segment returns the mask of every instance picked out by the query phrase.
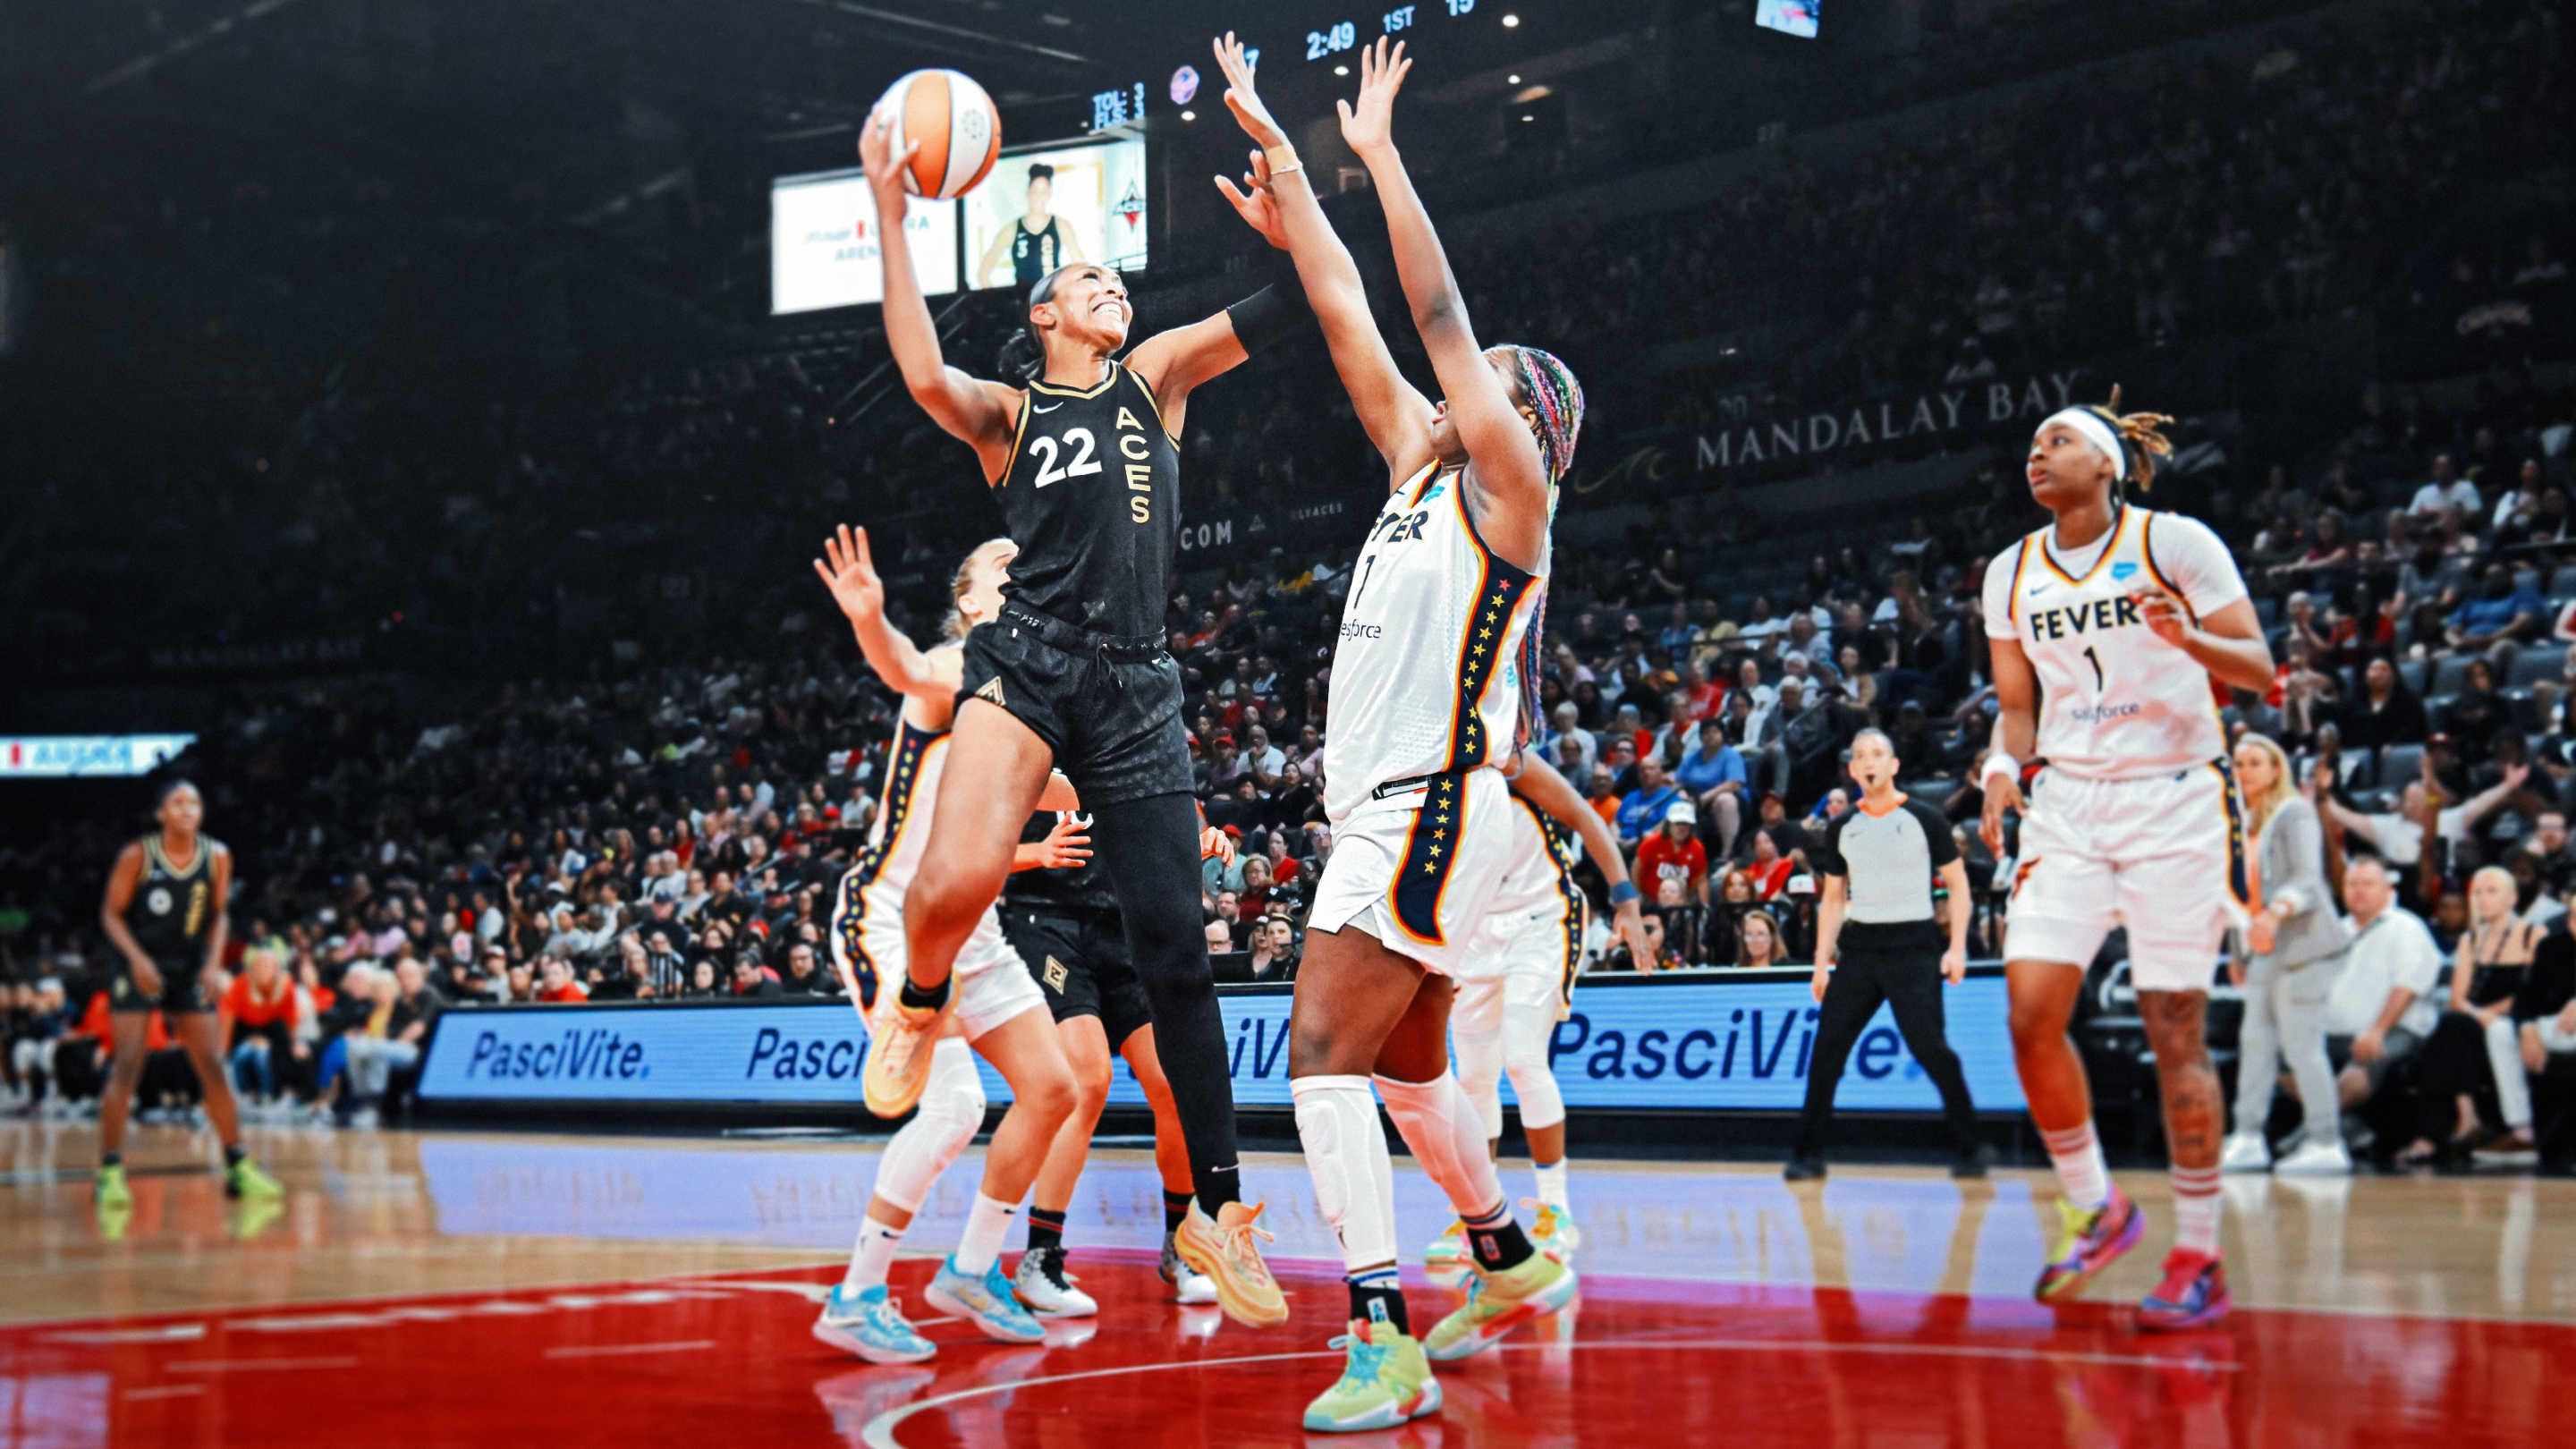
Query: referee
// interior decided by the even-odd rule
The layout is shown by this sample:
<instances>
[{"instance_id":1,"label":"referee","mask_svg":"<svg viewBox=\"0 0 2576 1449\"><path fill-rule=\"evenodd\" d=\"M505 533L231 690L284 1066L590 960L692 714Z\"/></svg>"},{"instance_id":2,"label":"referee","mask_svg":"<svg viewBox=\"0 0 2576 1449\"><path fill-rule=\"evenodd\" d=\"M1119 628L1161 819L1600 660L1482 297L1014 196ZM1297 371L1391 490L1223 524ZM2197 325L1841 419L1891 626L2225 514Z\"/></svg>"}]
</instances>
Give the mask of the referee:
<instances>
[{"instance_id":1,"label":"referee","mask_svg":"<svg viewBox=\"0 0 2576 1449\"><path fill-rule=\"evenodd\" d=\"M1993 1154L1977 1138L1974 1110L1957 1058L1945 1040L1941 982L1963 980L1970 901L1966 869L1942 813L1894 789L1898 762L1888 735L1866 728L1853 739L1848 769L1862 791L1856 807L1832 821L1810 862L1825 879L1812 990L1821 1008L1804 1108L1785 1178L1815 1180L1826 1174L1822 1155L1835 1094L1849 1053L1883 1001L1889 1004L1906 1046L1939 1090L1954 1142L1953 1177L1983 1177ZM1936 870L1952 903L1945 953L1931 889Z\"/></svg>"}]
</instances>

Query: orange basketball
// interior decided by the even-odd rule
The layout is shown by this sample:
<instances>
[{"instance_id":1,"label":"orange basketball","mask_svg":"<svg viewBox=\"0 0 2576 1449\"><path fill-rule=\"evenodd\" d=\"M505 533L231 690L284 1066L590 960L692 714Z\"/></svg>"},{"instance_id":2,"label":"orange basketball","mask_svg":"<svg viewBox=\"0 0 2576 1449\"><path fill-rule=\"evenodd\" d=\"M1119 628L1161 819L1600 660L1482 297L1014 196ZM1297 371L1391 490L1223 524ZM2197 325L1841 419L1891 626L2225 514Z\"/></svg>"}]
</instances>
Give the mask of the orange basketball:
<instances>
[{"instance_id":1,"label":"orange basketball","mask_svg":"<svg viewBox=\"0 0 2576 1449\"><path fill-rule=\"evenodd\" d=\"M892 151L897 154L916 142L920 145L903 178L912 195L951 200L971 190L988 174L998 157L1001 142L998 114L987 92L969 77L953 69L921 69L906 74L893 84L879 104L893 115Z\"/></svg>"}]
</instances>

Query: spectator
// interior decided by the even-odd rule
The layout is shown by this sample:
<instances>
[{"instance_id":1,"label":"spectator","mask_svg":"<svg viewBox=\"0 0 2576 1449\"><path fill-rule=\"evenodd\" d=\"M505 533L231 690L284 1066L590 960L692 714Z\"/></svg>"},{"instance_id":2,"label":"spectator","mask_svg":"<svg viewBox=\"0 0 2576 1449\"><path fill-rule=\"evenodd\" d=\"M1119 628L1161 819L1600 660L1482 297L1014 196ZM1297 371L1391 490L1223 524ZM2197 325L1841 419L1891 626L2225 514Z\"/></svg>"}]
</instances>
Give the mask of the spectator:
<instances>
[{"instance_id":1,"label":"spectator","mask_svg":"<svg viewBox=\"0 0 2576 1449\"><path fill-rule=\"evenodd\" d=\"M2474 484L2458 476L2453 458L2446 453L2437 455L2432 461L2431 478L2414 493L2407 510L2409 516L2436 517L2448 511L2459 517L2476 518L2483 508L2480 492Z\"/></svg>"},{"instance_id":2,"label":"spectator","mask_svg":"<svg viewBox=\"0 0 2576 1449\"><path fill-rule=\"evenodd\" d=\"M1700 720L1696 745L1682 759L1675 773L1676 783L1716 824L1719 858L1731 856L1744 813L1744 797L1750 781L1742 754L1726 741L1721 723L1713 718Z\"/></svg>"},{"instance_id":3,"label":"spectator","mask_svg":"<svg viewBox=\"0 0 2576 1449\"><path fill-rule=\"evenodd\" d=\"M2348 936L2327 885L2322 832L2315 808L2296 790L2287 758L2275 741L2249 733L2233 754L2264 900L2244 934L2245 954L2230 962L2231 979L2245 992L2234 1130L2224 1145L2220 1166L2227 1171L2273 1171L2291 1175L2347 1175L2353 1166L2341 1138L2339 1109L2326 1044L2325 1008ZM2294 1073L2306 1123L2301 1146L2275 1164L2266 1130L2282 1062Z\"/></svg>"},{"instance_id":4,"label":"spectator","mask_svg":"<svg viewBox=\"0 0 2576 1449\"><path fill-rule=\"evenodd\" d=\"M277 948L264 945L246 951L241 972L226 989L218 1005L217 1041L225 1044L234 1081L249 1107L264 1108L276 1100L282 1079L291 1093L299 1085L308 1050L297 1035L298 1003L295 983L285 975Z\"/></svg>"},{"instance_id":5,"label":"spectator","mask_svg":"<svg viewBox=\"0 0 2576 1449\"><path fill-rule=\"evenodd\" d=\"M734 962L732 980L732 994L737 997L769 1000L782 998L785 994L782 984L776 975L768 969L756 950L739 953Z\"/></svg>"},{"instance_id":6,"label":"spectator","mask_svg":"<svg viewBox=\"0 0 2576 1449\"><path fill-rule=\"evenodd\" d=\"M2351 939L2343 966L2333 980L2324 1015L2328 1055L2338 1072L2338 1098L2348 1119L2344 1135L2351 1150L2367 1151L2377 1134L2362 1123L2395 1071L2415 1057L2437 1022L2433 994L2444 961L2423 921L2397 903L2389 867L2374 854L2354 858L2346 867L2343 888Z\"/></svg>"},{"instance_id":7,"label":"spectator","mask_svg":"<svg viewBox=\"0 0 2576 1449\"><path fill-rule=\"evenodd\" d=\"M1268 915L1258 921L1250 933L1251 975L1254 981L1293 981L1300 960L1294 946L1293 928L1285 915Z\"/></svg>"},{"instance_id":8,"label":"spectator","mask_svg":"<svg viewBox=\"0 0 2576 1449\"><path fill-rule=\"evenodd\" d=\"M1634 876L1641 888L1660 897L1660 885L1669 881L1678 887L1683 902L1706 906L1710 901L1707 852L1696 834L1696 809L1686 800L1676 799L1669 804L1659 826L1637 847Z\"/></svg>"},{"instance_id":9,"label":"spectator","mask_svg":"<svg viewBox=\"0 0 2576 1449\"><path fill-rule=\"evenodd\" d=\"M2488 1104L2502 1124L2504 1141L2525 1148L2532 1146L2530 1102L2512 1011L2544 932L2515 915L2515 886L2509 871L2490 865L2472 876L2468 896L2471 919L2455 954L2448 1005L2425 1048L2423 1080L2426 1101L2420 1126L2400 1162L2419 1165L2439 1158L2462 1162L2483 1142L2479 1129Z\"/></svg>"},{"instance_id":10,"label":"spectator","mask_svg":"<svg viewBox=\"0 0 2576 1449\"><path fill-rule=\"evenodd\" d=\"M2373 657L2363 669L2363 691L2352 708L2343 711L2338 721L2344 743L2370 753L2390 744L2421 743L2427 735L2427 723L2423 701L2401 679L2394 663L2385 657Z\"/></svg>"},{"instance_id":11,"label":"spectator","mask_svg":"<svg viewBox=\"0 0 2576 1449\"><path fill-rule=\"evenodd\" d=\"M2512 568L2502 563L2489 563L2483 573L2478 594L2460 603L2450 614L2445 624L2445 638L2451 649L2483 651L2507 664L2520 644L2536 636L2544 624L2545 604L2530 584L2517 584Z\"/></svg>"},{"instance_id":12,"label":"spectator","mask_svg":"<svg viewBox=\"0 0 2576 1449\"><path fill-rule=\"evenodd\" d=\"M1756 909L1745 913L1739 920L1735 964L1738 968L1769 968L1786 964L1778 923L1768 911Z\"/></svg>"},{"instance_id":13,"label":"spectator","mask_svg":"<svg viewBox=\"0 0 2576 1449\"><path fill-rule=\"evenodd\" d=\"M539 983L534 999L544 1004L566 1004L584 1002L589 998L587 988L575 978L569 963L562 957L550 954L543 957L539 969Z\"/></svg>"},{"instance_id":14,"label":"spectator","mask_svg":"<svg viewBox=\"0 0 2576 1449\"><path fill-rule=\"evenodd\" d=\"M1638 761L1638 786L1623 798L1618 808L1614 823L1623 847L1633 851L1646 833L1662 822L1675 803L1684 803L1680 789L1671 783L1660 761L1650 756Z\"/></svg>"}]
</instances>

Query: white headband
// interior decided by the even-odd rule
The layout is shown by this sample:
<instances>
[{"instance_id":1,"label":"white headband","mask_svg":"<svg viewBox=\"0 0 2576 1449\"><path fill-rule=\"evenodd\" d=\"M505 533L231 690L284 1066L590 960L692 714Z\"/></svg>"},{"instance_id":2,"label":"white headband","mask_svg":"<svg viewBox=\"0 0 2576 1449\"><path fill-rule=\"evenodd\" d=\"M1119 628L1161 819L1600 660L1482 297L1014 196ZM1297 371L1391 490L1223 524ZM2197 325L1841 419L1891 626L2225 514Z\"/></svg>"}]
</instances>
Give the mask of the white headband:
<instances>
[{"instance_id":1,"label":"white headband","mask_svg":"<svg viewBox=\"0 0 2576 1449\"><path fill-rule=\"evenodd\" d=\"M2039 431L2043 432L2053 424L2064 423L2073 428L2112 462L2116 479L2125 481L2128 466L2125 447L2118 433L2098 414L2083 407L2068 407L2043 420Z\"/></svg>"}]
</instances>

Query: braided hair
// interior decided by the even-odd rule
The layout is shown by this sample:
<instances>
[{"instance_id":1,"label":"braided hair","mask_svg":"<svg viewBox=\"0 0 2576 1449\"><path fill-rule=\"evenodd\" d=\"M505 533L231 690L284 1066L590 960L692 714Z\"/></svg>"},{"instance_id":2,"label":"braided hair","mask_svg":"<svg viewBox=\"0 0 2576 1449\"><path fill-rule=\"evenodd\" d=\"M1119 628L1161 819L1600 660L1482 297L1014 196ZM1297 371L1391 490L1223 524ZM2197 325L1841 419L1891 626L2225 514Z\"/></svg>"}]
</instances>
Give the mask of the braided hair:
<instances>
[{"instance_id":1,"label":"braided hair","mask_svg":"<svg viewBox=\"0 0 2576 1449\"><path fill-rule=\"evenodd\" d=\"M2120 413L2122 387L2114 383L2106 404L2099 406L2085 405L2085 410L2096 415L2109 425L2120 439L2127 457L2126 481L2133 481L2142 492L2151 489L2158 459L2172 456L2173 446L2162 430L2176 422L2172 416L2156 413Z\"/></svg>"},{"instance_id":2,"label":"braided hair","mask_svg":"<svg viewBox=\"0 0 2576 1449\"><path fill-rule=\"evenodd\" d=\"M1544 350L1517 344L1501 344L1487 350L1487 356L1507 363L1514 385L1515 401L1535 413L1534 427L1549 481L1556 482L1571 468L1586 402L1580 384L1562 360Z\"/></svg>"}]
</instances>

